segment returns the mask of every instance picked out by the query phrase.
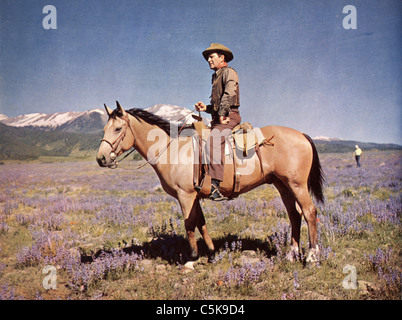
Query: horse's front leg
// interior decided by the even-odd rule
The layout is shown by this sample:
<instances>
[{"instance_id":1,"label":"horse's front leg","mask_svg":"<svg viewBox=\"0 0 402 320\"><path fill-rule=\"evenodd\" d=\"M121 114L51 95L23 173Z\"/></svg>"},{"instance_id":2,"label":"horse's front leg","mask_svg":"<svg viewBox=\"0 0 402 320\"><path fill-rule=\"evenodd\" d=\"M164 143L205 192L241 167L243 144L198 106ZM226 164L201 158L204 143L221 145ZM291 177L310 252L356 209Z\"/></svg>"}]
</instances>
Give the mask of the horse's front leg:
<instances>
[{"instance_id":1,"label":"horse's front leg","mask_svg":"<svg viewBox=\"0 0 402 320\"><path fill-rule=\"evenodd\" d=\"M180 204L182 210L185 227L191 251L191 255L190 255L192 259L197 259L198 255L198 251L195 234L195 229L197 225L197 211L198 207L196 203L198 201L195 196L185 194L183 195L179 195L178 200Z\"/></svg>"},{"instance_id":2,"label":"horse's front leg","mask_svg":"<svg viewBox=\"0 0 402 320\"><path fill-rule=\"evenodd\" d=\"M207 246L209 253L208 251L208 256L211 256L214 252L215 250L213 242L210 236L209 235L204 215L198 199L195 200L195 205L197 212L196 211L197 215L196 217L197 221L197 227L203 238Z\"/></svg>"}]
</instances>

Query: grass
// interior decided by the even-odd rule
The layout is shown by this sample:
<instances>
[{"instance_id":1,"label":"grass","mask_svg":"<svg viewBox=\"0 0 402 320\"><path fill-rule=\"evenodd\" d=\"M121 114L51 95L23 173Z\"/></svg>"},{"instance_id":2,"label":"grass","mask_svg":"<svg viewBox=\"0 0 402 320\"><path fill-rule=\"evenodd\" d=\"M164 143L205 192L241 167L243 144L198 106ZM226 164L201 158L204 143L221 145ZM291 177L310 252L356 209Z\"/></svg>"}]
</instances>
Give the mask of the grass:
<instances>
[{"instance_id":1,"label":"grass","mask_svg":"<svg viewBox=\"0 0 402 320\"><path fill-rule=\"evenodd\" d=\"M7 163L0 168L0 299L266 299L400 299L401 285L401 151L387 152L366 152L360 168L355 168L353 158L348 154L321 154L321 162L326 175L325 204L318 206L318 231L320 250L320 262L313 268L308 268L301 262L289 262L285 257L289 245L290 231L288 218L278 193L272 186L262 186L232 201L218 204L205 200L202 204L210 233L217 250L212 262L208 261L205 244L199 237L200 258L193 266L186 264L188 247L183 222L178 204L160 189L156 175L149 166L134 172L135 162L127 161L117 170L100 169L94 161L54 162L50 159L28 163ZM44 290L42 282L46 275L42 273L44 265L55 265L57 272L57 289ZM356 269L356 289L344 289L343 283L348 274L343 272L345 265ZM305 258L307 247L307 226L303 221L301 261Z\"/></svg>"}]
</instances>

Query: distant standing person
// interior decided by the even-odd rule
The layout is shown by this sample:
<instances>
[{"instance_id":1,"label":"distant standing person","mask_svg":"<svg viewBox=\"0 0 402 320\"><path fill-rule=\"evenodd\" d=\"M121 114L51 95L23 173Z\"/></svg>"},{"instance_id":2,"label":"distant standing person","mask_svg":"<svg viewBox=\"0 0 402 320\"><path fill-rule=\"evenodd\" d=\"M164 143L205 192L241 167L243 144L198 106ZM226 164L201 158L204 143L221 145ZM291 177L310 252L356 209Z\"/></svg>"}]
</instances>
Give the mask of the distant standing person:
<instances>
[{"instance_id":1,"label":"distant standing person","mask_svg":"<svg viewBox=\"0 0 402 320\"><path fill-rule=\"evenodd\" d=\"M358 167L362 166L361 165L360 162L361 154L362 156L362 151L357 144L356 146L355 144L355 149L354 154L357 166Z\"/></svg>"}]
</instances>

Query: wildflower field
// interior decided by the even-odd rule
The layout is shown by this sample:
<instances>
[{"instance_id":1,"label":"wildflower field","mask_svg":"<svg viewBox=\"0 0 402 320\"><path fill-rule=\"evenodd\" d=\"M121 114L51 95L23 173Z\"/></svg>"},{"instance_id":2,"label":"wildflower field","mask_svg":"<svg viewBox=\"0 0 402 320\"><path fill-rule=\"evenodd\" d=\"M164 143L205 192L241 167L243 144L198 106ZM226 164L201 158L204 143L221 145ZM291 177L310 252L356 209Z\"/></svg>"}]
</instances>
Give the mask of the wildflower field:
<instances>
[{"instance_id":1,"label":"wildflower field","mask_svg":"<svg viewBox=\"0 0 402 320\"><path fill-rule=\"evenodd\" d=\"M0 299L244 299L401 299L402 245L401 223L402 151L365 152L361 168L356 168L351 154L320 154L321 161L325 175L325 204L318 206L318 235L320 251L319 262L312 268L306 267L303 262L307 247L307 225L302 223L302 250L299 262L290 262L285 257L290 244L290 225L285 209L275 188L268 185L260 187L231 201L218 203L205 200L202 204L208 227L217 251L212 261L208 261L203 240L199 238L200 260L187 264L187 244L182 216L177 202L159 187L157 177L149 165L138 171L132 169L138 164L133 161L123 162L120 168L113 170L99 168L95 161L40 163L7 163L0 166Z\"/></svg>"}]
</instances>

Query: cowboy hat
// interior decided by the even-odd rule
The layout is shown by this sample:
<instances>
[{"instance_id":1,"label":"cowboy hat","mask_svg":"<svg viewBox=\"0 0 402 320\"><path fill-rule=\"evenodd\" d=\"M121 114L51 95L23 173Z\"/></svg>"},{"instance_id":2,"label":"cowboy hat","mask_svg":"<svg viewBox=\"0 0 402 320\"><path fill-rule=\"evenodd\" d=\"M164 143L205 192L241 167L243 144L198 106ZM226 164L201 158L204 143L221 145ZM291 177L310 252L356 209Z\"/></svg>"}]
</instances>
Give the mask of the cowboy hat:
<instances>
[{"instance_id":1,"label":"cowboy hat","mask_svg":"<svg viewBox=\"0 0 402 320\"><path fill-rule=\"evenodd\" d=\"M229 61L233 60L233 55L231 51L226 47L221 44L215 43L211 43L210 47L203 51L202 53L206 61L207 60L208 62L208 58L211 53L217 52L221 53L225 55L226 62L231 62Z\"/></svg>"}]
</instances>

